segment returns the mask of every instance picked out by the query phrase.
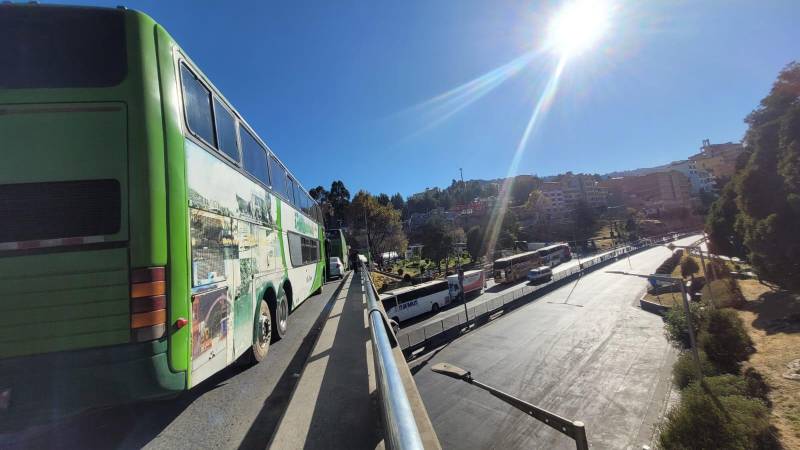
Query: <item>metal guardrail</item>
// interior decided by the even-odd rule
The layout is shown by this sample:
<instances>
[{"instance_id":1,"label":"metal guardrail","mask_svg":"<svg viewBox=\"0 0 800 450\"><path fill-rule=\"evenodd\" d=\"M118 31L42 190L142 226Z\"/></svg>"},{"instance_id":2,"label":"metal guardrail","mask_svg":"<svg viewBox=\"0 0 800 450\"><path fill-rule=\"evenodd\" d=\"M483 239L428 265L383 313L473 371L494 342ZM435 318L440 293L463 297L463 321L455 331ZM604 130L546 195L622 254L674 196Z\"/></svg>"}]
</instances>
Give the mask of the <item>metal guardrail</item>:
<instances>
[{"instance_id":1,"label":"metal guardrail","mask_svg":"<svg viewBox=\"0 0 800 450\"><path fill-rule=\"evenodd\" d=\"M388 325L385 314L377 299L377 295L371 277L362 263L359 269L361 274L362 286L366 292L370 331L379 397L384 429L384 439L386 448L408 450L424 448L419 430L401 377L394 356L393 347L397 342L391 329Z\"/></svg>"},{"instance_id":2,"label":"metal guardrail","mask_svg":"<svg viewBox=\"0 0 800 450\"><path fill-rule=\"evenodd\" d=\"M618 259L671 241L695 234L696 232L679 233L673 238L672 232L666 237L646 238L634 244L625 246L583 262L578 266L565 271L554 273L552 280L548 283L536 286L526 285L500 296L492 298L454 314L398 337L399 344L407 358L420 349L435 347L458 337L472 325L481 325L488 322L493 316L512 310L562 286L569 281Z\"/></svg>"}]
</instances>

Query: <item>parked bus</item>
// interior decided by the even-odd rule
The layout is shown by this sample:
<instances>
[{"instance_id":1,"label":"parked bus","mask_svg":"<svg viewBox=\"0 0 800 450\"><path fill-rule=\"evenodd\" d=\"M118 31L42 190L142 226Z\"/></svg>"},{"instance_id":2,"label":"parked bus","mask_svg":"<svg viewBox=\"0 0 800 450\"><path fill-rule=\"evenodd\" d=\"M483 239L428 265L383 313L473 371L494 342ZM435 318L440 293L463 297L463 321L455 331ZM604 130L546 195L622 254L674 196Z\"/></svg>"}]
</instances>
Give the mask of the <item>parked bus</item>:
<instances>
[{"instance_id":1,"label":"parked bus","mask_svg":"<svg viewBox=\"0 0 800 450\"><path fill-rule=\"evenodd\" d=\"M524 279L527 275L528 270L541 265L541 257L538 250L521 253L495 260L493 266L493 275L496 283L500 284L511 283Z\"/></svg>"},{"instance_id":2,"label":"parked bus","mask_svg":"<svg viewBox=\"0 0 800 450\"><path fill-rule=\"evenodd\" d=\"M398 323L429 312L435 313L451 302L447 280L435 280L413 286L403 287L381 294L380 298L387 314L390 318Z\"/></svg>"},{"instance_id":3,"label":"parked bus","mask_svg":"<svg viewBox=\"0 0 800 450\"><path fill-rule=\"evenodd\" d=\"M0 131L3 159L0 169L0 321L0 419L47 419L92 407L174 395L195 386L244 355L256 362L266 358L271 339L287 334L290 311L323 286L324 238L320 209L273 152L163 28L146 15L132 10L26 4L0 5L3 68L0 72Z\"/></svg>"},{"instance_id":4,"label":"parked bus","mask_svg":"<svg viewBox=\"0 0 800 450\"><path fill-rule=\"evenodd\" d=\"M476 293L480 294L486 286L485 270L479 269L479 270L464 271L463 286L465 295ZM458 275L453 275L447 276L448 287L450 294L451 300L456 300L460 295L460 289Z\"/></svg>"},{"instance_id":5,"label":"parked bus","mask_svg":"<svg viewBox=\"0 0 800 450\"><path fill-rule=\"evenodd\" d=\"M552 268L564 262L569 261L572 257L569 245L564 243L543 247L535 251L541 259L541 263L549 266Z\"/></svg>"},{"instance_id":6,"label":"parked bus","mask_svg":"<svg viewBox=\"0 0 800 450\"><path fill-rule=\"evenodd\" d=\"M328 257L338 257L344 266L344 270L350 270L350 256L349 249L343 231L340 229L331 229L326 231L327 242L326 249Z\"/></svg>"}]
</instances>

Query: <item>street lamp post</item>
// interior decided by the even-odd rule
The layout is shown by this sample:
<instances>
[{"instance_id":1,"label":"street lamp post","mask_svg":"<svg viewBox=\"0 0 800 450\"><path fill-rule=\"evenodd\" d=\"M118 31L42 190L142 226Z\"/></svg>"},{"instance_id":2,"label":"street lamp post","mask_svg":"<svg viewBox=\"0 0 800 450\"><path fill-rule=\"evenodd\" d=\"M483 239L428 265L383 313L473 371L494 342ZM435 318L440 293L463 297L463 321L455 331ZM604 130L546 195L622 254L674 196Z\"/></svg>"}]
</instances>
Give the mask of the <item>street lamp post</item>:
<instances>
[{"instance_id":1,"label":"street lamp post","mask_svg":"<svg viewBox=\"0 0 800 450\"><path fill-rule=\"evenodd\" d=\"M515 397L500 390L475 380L469 371L447 363L438 363L430 368L436 373L468 383L488 392L495 397L540 421L561 433L572 438L575 442L577 450L589 450L584 423L580 421L573 421Z\"/></svg>"}]
</instances>

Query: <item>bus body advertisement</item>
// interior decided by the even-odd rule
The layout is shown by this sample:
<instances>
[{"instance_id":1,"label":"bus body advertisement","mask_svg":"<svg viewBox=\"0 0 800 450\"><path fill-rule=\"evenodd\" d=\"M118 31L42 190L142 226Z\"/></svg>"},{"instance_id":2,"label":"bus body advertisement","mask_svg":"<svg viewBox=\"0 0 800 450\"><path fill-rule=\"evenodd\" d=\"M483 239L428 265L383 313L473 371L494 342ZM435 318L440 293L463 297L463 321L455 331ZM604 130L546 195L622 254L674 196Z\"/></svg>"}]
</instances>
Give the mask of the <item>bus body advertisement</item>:
<instances>
[{"instance_id":1,"label":"bus body advertisement","mask_svg":"<svg viewBox=\"0 0 800 450\"><path fill-rule=\"evenodd\" d=\"M134 10L26 4L0 5L0 32L14 69L0 71L0 131L5 161L0 172L0 252L0 315L4 324L0 336L0 422L47 420L93 407L171 396L194 386L246 354L256 363L267 356L270 340L287 333L289 312L322 287L326 262L321 210L275 155L162 28L146 15Z\"/></svg>"},{"instance_id":2,"label":"bus body advertisement","mask_svg":"<svg viewBox=\"0 0 800 450\"><path fill-rule=\"evenodd\" d=\"M451 302L447 280L435 280L413 286L403 287L381 294L380 298L386 311L387 316L398 323L429 312L436 312Z\"/></svg>"}]
</instances>

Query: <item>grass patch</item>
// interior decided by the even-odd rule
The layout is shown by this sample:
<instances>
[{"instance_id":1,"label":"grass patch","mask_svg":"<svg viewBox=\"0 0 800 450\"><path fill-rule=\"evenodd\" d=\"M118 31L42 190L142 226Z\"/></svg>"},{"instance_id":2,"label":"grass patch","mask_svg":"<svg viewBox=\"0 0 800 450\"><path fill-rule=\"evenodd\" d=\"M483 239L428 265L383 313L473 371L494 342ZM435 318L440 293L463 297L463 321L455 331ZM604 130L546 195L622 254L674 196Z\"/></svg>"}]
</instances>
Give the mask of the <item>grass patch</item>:
<instances>
[{"instance_id":1,"label":"grass patch","mask_svg":"<svg viewBox=\"0 0 800 450\"><path fill-rule=\"evenodd\" d=\"M738 313L757 351L751 355L744 367L751 367L759 372L770 389L769 399L772 403L771 420L778 431L780 440L784 448L800 448L800 381L785 378L784 374L789 373L788 363L800 358L800 300L798 296L784 291L777 291L754 280L740 280L738 285L744 298L744 304L739 308Z\"/></svg>"},{"instance_id":2,"label":"grass patch","mask_svg":"<svg viewBox=\"0 0 800 450\"><path fill-rule=\"evenodd\" d=\"M646 293L644 297L645 300L665 306L670 307L682 307L682 292L670 292L666 293L655 295L657 294Z\"/></svg>"}]
</instances>

